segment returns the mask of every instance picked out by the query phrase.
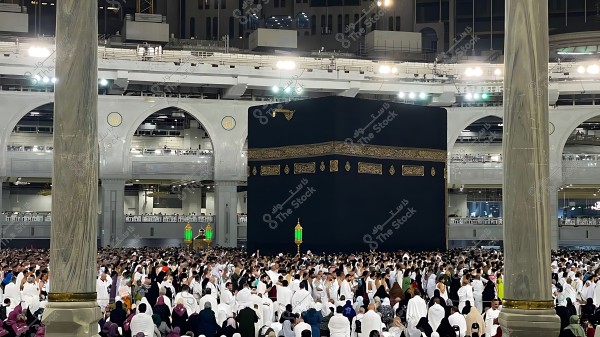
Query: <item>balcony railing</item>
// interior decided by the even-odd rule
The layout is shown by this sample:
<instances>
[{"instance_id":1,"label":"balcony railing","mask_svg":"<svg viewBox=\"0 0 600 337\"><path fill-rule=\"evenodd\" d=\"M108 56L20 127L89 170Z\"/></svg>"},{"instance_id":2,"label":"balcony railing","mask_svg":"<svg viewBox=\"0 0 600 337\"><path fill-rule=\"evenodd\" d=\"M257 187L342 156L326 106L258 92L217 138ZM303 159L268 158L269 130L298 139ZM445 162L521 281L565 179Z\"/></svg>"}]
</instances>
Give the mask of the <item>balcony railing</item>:
<instances>
[{"instance_id":1,"label":"balcony railing","mask_svg":"<svg viewBox=\"0 0 600 337\"><path fill-rule=\"evenodd\" d=\"M503 160L502 154L478 154L452 154L450 158L450 163L501 163ZM563 154L562 157L563 161L600 161L600 154Z\"/></svg>"},{"instance_id":2,"label":"balcony railing","mask_svg":"<svg viewBox=\"0 0 600 337\"><path fill-rule=\"evenodd\" d=\"M130 223L150 222L153 223L213 223L215 218L214 215L135 215L125 215L125 222ZM51 222L51 213L37 213L33 212L29 213L6 212L0 215L0 221L7 222Z\"/></svg>"},{"instance_id":3,"label":"balcony railing","mask_svg":"<svg viewBox=\"0 0 600 337\"><path fill-rule=\"evenodd\" d=\"M213 150L176 149L165 148L161 149L149 148L133 148L129 151L132 155L155 156L170 156L174 155L195 156L213 156Z\"/></svg>"},{"instance_id":4,"label":"balcony railing","mask_svg":"<svg viewBox=\"0 0 600 337\"><path fill-rule=\"evenodd\" d=\"M493 162L497 163L502 162L502 154L468 154L460 155L452 154L450 160L451 163L482 163Z\"/></svg>"},{"instance_id":5,"label":"balcony railing","mask_svg":"<svg viewBox=\"0 0 600 337\"><path fill-rule=\"evenodd\" d=\"M0 215L0 220L3 220L5 222L51 222L51 217L50 213L28 213L6 212Z\"/></svg>"},{"instance_id":6,"label":"balcony railing","mask_svg":"<svg viewBox=\"0 0 600 337\"><path fill-rule=\"evenodd\" d=\"M563 226L600 226L600 218L573 218L571 219L567 219L561 220L560 225Z\"/></svg>"},{"instance_id":7,"label":"balcony railing","mask_svg":"<svg viewBox=\"0 0 600 337\"><path fill-rule=\"evenodd\" d=\"M13 144L7 146L7 151L12 152L53 152L53 146L35 145L27 145Z\"/></svg>"},{"instance_id":8,"label":"balcony railing","mask_svg":"<svg viewBox=\"0 0 600 337\"><path fill-rule=\"evenodd\" d=\"M463 218L451 217L453 218L449 218L449 224L452 225L503 225L502 218L489 218L485 217L467 218Z\"/></svg>"},{"instance_id":9,"label":"balcony railing","mask_svg":"<svg viewBox=\"0 0 600 337\"><path fill-rule=\"evenodd\" d=\"M197 215L128 215L124 218L126 223L139 223L143 222L154 223L214 223L214 216L210 215L209 216Z\"/></svg>"},{"instance_id":10,"label":"balcony railing","mask_svg":"<svg viewBox=\"0 0 600 337\"><path fill-rule=\"evenodd\" d=\"M563 158L564 161L600 161L600 154L563 154L562 158Z\"/></svg>"}]
</instances>

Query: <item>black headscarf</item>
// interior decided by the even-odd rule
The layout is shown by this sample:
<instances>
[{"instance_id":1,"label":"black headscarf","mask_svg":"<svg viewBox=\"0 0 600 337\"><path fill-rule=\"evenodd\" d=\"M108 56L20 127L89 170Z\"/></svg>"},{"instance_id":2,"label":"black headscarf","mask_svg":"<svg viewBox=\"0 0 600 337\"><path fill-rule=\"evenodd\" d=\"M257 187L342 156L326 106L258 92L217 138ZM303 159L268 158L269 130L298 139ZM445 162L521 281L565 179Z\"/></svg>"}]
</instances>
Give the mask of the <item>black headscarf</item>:
<instances>
[{"instance_id":1,"label":"black headscarf","mask_svg":"<svg viewBox=\"0 0 600 337\"><path fill-rule=\"evenodd\" d=\"M436 331L440 336L441 337L456 337L456 332L455 332L453 327L451 326L447 317L444 317L441 321L441 322Z\"/></svg>"},{"instance_id":2,"label":"black headscarf","mask_svg":"<svg viewBox=\"0 0 600 337\"><path fill-rule=\"evenodd\" d=\"M115 309L113 309L110 313L110 320L111 322L116 324L120 327L123 327L123 323L124 323L127 317L126 312L123 308L123 304L120 300L115 303Z\"/></svg>"},{"instance_id":3,"label":"black headscarf","mask_svg":"<svg viewBox=\"0 0 600 337\"><path fill-rule=\"evenodd\" d=\"M382 284L377 290L374 296L377 297L378 297L382 300L389 297L388 293L385 290L385 288Z\"/></svg>"},{"instance_id":4,"label":"black headscarf","mask_svg":"<svg viewBox=\"0 0 600 337\"><path fill-rule=\"evenodd\" d=\"M430 337L433 331L433 330L429 323L427 318L426 317L422 317L416 326L416 328L420 329L423 333L424 332L427 337Z\"/></svg>"}]
</instances>

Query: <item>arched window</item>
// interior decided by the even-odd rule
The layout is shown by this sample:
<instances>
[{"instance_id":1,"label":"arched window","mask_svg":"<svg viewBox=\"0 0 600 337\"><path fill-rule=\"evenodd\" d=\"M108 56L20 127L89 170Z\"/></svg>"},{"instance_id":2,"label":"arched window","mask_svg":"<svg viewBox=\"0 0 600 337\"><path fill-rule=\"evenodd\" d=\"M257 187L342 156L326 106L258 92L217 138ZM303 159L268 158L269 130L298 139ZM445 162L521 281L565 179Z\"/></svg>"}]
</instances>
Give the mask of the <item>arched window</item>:
<instances>
[{"instance_id":1,"label":"arched window","mask_svg":"<svg viewBox=\"0 0 600 337\"><path fill-rule=\"evenodd\" d=\"M315 35L316 33L316 16L314 15L312 15L310 20L311 34L311 35Z\"/></svg>"},{"instance_id":2,"label":"arched window","mask_svg":"<svg viewBox=\"0 0 600 337\"><path fill-rule=\"evenodd\" d=\"M401 31L401 18L400 16L396 16L395 19L395 23L396 29L394 30L398 31Z\"/></svg>"},{"instance_id":3,"label":"arched window","mask_svg":"<svg viewBox=\"0 0 600 337\"><path fill-rule=\"evenodd\" d=\"M219 33L219 29L218 25L219 25L218 19L217 17L213 17L212 23L213 23L212 35L212 39L217 39L221 38L217 36Z\"/></svg>"},{"instance_id":4,"label":"arched window","mask_svg":"<svg viewBox=\"0 0 600 337\"><path fill-rule=\"evenodd\" d=\"M302 13L298 13L296 17L296 29L309 29L310 27L310 23L306 13L300 12Z\"/></svg>"},{"instance_id":5,"label":"arched window","mask_svg":"<svg viewBox=\"0 0 600 337\"><path fill-rule=\"evenodd\" d=\"M321 15L321 20L320 24L321 30L321 35L326 34L326 29L327 25L326 20L326 15Z\"/></svg>"},{"instance_id":6,"label":"arched window","mask_svg":"<svg viewBox=\"0 0 600 337\"><path fill-rule=\"evenodd\" d=\"M359 31L359 24L360 26L359 18L360 20L359 14L355 14L354 17L354 31L357 32ZM363 29L364 27L364 20L363 22Z\"/></svg>"},{"instance_id":7,"label":"arched window","mask_svg":"<svg viewBox=\"0 0 600 337\"><path fill-rule=\"evenodd\" d=\"M347 34L348 33L350 32L345 30L349 29L348 28L350 23L349 16L350 15L346 14L344 16L344 21L343 32Z\"/></svg>"},{"instance_id":8,"label":"arched window","mask_svg":"<svg viewBox=\"0 0 600 337\"><path fill-rule=\"evenodd\" d=\"M371 27L371 31L377 30L377 20L375 20L374 15L373 13L371 16L371 20L372 24Z\"/></svg>"},{"instance_id":9,"label":"arched window","mask_svg":"<svg viewBox=\"0 0 600 337\"><path fill-rule=\"evenodd\" d=\"M228 35L230 39L233 39L235 35L235 31L234 17L229 17L229 21L228 26L229 24L228 31Z\"/></svg>"},{"instance_id":10,"label":"arched window","mask_svg":"<svg viewBox=\"0 0 600 337\"><path fill-rule=\"evenodd\" d=\"M343 18L341 14L340 13L337 17L337 23L338 33L343 33Z\"/></svg>"},{"instance_id":11,"label":"arched window","mask_svg":"<svg viewBox=\"0 0 600 337\"><path fill-rule=\"evenodd\" d=\"M391 15L388 19L388 29L389 31L393 31L394 29L394 17L392 16Z\"/></svg>"},{"instance_id":12,"label":"arched window","mask_svg":"<svg viewBox=\"0 0 600 337\"><path fill-rule=\"evenodd\" d=\"M211 17L207 17L206 20L206 39L209 40L210 40L212 36L211 31L212 26L211 23Z\"/></svg>"},{"instance_id":13,"label":"arched window","mask_svg":"<svg viewBox=\"0 0 600 337\"><path fill-rule=\"evenodd\" d=\"M189 33L189 37L191 38L196 36L196 26L195 19L196 18L192 17L190 19Z\"/></svg>"}]
</instances>

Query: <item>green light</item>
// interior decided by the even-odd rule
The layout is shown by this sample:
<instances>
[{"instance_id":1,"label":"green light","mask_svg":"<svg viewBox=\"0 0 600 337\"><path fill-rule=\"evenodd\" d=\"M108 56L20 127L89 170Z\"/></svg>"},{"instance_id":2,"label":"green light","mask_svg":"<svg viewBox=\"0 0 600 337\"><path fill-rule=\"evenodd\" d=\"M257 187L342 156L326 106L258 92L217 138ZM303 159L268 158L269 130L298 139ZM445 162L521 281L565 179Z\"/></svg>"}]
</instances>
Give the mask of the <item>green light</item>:
<instances>
[{"instance_id":1,"label":"green light","mask_svg":"<svg viewBox=\"0 0 600 337\"><path fill-rule=\"evenodd\" d=\"M481 95L482 100L483 99L487 99L488 98L488 94L484 93Z\"/></svg>"},{"instance_id":2,"label":"green light","mask_svg":"<svg viewBox=\"0 0 600 337\"><path fill-rule=\"evenodd\" d=\"M186 229L185 232L185 240L188 241L192 241L192 231Z\"/></svg>"}]
</instances>

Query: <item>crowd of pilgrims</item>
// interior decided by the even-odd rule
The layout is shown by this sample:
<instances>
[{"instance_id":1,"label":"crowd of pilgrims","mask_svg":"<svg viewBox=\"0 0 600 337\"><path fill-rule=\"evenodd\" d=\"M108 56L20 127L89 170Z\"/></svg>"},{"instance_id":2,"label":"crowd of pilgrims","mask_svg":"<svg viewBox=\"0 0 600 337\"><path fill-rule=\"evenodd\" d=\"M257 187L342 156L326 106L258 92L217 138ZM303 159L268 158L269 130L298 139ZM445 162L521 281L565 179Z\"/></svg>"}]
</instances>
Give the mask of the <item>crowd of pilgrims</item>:
<instances>
[{"instance_id":1,"label":"crowd of pilgrims","mask_svg":"<svg viewBox=\"0 0 600 337\"><path fill-rule=\"evenodd\" d=\"M165 249L149 248L127 249L101 249L98 254L97 303L102 313L98 326L100 337L178 337L182 336L227 337L469 337L497 337L503 334L498 322L504 292L502 252L490 250L453 250L446 252L397 253L369 252L350 254L315 254L263 256L258 252L250 254L238 249L213 249L206 251L193 251L176 248ZM51 275L48 250L5 250L0 255L2 288L0 312L0 336L44 336L45 329L41 319L50 290ZM561 251L553 253L548 272L552 274L552 293L561 322L560 336L596 337L595 326L600 323L600 286L596 287L600 274L600 252Z\"/></svg>"}]
</instances>

